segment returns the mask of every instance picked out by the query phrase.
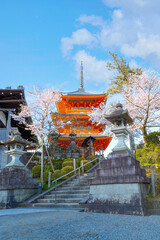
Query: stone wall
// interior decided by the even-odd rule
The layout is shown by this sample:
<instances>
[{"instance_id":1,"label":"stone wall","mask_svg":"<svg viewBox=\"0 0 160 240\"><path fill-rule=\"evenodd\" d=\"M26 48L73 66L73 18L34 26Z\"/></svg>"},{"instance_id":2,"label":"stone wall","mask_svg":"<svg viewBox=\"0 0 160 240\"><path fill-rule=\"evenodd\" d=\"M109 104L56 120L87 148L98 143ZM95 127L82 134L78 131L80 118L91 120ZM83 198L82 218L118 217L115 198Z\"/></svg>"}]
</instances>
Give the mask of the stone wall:
<instances>
[{"instance_id":1,"label":"stone wall","mask_svg":"<svg viewBox=\"0 0 160 240\"><path fill-rule=\"evenodd\" d=\"M10 208L18 206L18 204L26 200L35 194L38 193L38 180L32 178L32 173L27 169L23 167L6 167L0 171L0 208Z\"/></svg>"}]
</instances>

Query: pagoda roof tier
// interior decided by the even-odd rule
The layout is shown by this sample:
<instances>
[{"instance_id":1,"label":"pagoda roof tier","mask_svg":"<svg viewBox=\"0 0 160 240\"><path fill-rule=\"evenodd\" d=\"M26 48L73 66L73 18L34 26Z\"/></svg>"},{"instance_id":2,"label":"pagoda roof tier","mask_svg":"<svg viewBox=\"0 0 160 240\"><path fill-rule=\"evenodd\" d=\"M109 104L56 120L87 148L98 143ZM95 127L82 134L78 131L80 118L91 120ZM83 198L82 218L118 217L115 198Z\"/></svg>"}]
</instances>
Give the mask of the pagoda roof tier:
<instances>
[{"instance_id":1,"label":"pagoda roof tier","mask_svg":"<svg viewBox=\"0 0 160 240\"><path fill-rule=\"evenodd\" d=\"M91 137L95 138L95 140L93 144L93 149L94 147L96 151L102 150L102 147L104 151L108 146L112 138L113 137L102 135L77 135L75 141L78 147L82 147L81 146L84 140L88 137L93 136ZM64 136L60 137L58 141L59 145L59 146L62 150L69 146L69 145L71 142L71 141L68 135L62 135Z\"/></svg>"},{"instance_id":2,"label":"pagoda roof tier","mask_svg":"<svg viewBox=\"0 0 160 240\"><path fill-rule=\"evenodd\" d=\"M72 92L68 92L64 94L67 96L74 96L72 95L79 96L98 96L101 95L99 96L106 95L106 93L94 93L85 91L85 89L84 88L80 88L77 90Z\"/></svg>"},{"instance_id":3,"label":"pagoda roof tier","mask_svg":"<svg viewBox=\"0 0 160 240\"><path fill-rule=\"evenodd\" d=\"M90 117L86 114L78 114L80 113L76 114L72 114L60 113L55 112L54 114L52 111L51 115L52 119L54 116L58 116L62 118L63 118L67 117L75 119L76 116L76 118L85 119L89 119Z\"/></svg>"},{"instance_id":4,"label":"pagoda roof tier","mask_svg":"<svg viewBox=\"0 0 160 240\"><path fill-rule=\"evenodd\" d=\"M97 134L102 133L105 128L105 124L101 124L97 125L97 123L91 123L93 122L89 120L89 116L85 114L56 114L52 113L51 116L56 128L59 133L70 134L73 129L76 133L77 134ZM58 128L57 120L58 121L63 121L64 125L65 123L64 127Z\"/></svg>"},{"instance_id":5,"label":"pagoda roof tier","mask_svg":"<svg viewBox=\"0 0 160 240\"><path fill-rule=\"evenodd\" d=\"M105 94L99 94L81 95L73 95L75 94L68 95L63 94L61 98L61 101L56 103L57 109L59 113L78 113L82 112L86 113L92 111L92 107L98 107L101 103L105 103L107 99L107 95Z\"/></svg>"}]
</instances>

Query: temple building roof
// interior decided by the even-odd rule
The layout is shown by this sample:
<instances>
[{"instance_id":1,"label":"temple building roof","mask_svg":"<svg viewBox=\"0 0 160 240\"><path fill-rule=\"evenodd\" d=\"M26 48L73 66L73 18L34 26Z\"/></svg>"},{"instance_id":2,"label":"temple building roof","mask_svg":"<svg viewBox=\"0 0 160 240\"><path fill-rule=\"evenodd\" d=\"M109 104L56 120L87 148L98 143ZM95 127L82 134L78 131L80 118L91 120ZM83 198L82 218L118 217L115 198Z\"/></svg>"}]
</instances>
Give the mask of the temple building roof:
<instances>
[{"instance_id":1,"label":"temple building roof","mask_svg":"<svg viewBox=\"0 0 160 240\"><path fill-rule=\"evenodd\" d=\"M84 96L85 94L85 96L96 95L96 96L99 95L106 95L106 93L94 93L85 91L85 89L83 89L83 90L79 88L77 91L76 91L65 93L65 95L77 95L82 96L80 95Z\"/></svg>"},{"instance_id":2,"label":"temple building roof","mask_svg":"<svg viewBox=\"0 0 160 240\"><path fill-rule=\"evenodd\" d=\"M20 104L26 103L25 97L24 90L23 86L18 86L18 88L17 89L13 89L10 87L5 88L7 89L0 89L0 108L14 109L18 107L19 107Z\"/></svg>"}]
</instances>

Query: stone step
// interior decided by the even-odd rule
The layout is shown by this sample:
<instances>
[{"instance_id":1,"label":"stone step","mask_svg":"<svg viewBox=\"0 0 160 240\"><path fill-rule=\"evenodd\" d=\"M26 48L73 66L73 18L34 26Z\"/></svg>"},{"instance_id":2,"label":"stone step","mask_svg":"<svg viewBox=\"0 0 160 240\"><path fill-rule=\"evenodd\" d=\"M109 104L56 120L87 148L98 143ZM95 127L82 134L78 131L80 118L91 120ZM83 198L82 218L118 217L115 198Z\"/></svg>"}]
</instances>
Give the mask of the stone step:
<instances>
[{"instance_id":1,"label":"stone step","mask_svg":"<svg viewBox=\"0 0 160 240\"><path fill-rule=\"evenodd\" d=\"M76 181L73 181L66 183L66 185L71 184L71 185L74 184L79 184L79 180L74 180ZM80 180L80 183L84 184L88 184L88 181L89 177L86 181L86 179L82 180Z\"/></svg>"},{"instance_id":2,"label":"stone step","mask_svg":"<svg viewBox=\"0 0 160 240\"><path fill-rule=\"evenodd\" d=\"M89 192L89 187L88 186L82 187L75 187L77 186L70 188L72 187L66 187L68 186L64 187L63 187L56 189L57 193L58 191L62 191L75 190L88 190ZM53 193L55 192L53 191L52 191Z\"/></svg>"},{"instance_id":3,"label":"stone step","mask_svg":"<svg viewBox=\"0 0 160 240\"><path fill-rule=\"evenodd\" d=\"M81 199L88 195L89 194L56 194L56 198L81 198ZM55 194L51 194L50 195L46 195L45 194L44 199L54 199L55 198Z\"/></svg>"},{"instance_id":4,"label":"stone step","mask_svg":"<svg viewBox=\"0 0 160 240\"><path fill-rule=\"evenodd\" d=\"M83 190L79 189L81 190L77 189L79 190L74 190L70 189L66 191L67 190L62 190L58 189L60 190L56 190L56 194L58 195L63 194L86 194L90 191L88 190ZM50 193L54 195L55 193L55 192L54 190L53 192Z\"/></svg>"},{"instance_id":5,"label":"stone step","mask_svg":"<svg viewBox=\"0 0 160 240\"><path fill-rule=\"evenodd\" d=\"M85 188L86 187L86 188L89 188L89 185L88 184L80 184L80 185L79 184L69 184L69 185L66 185L61 187L62 189L63 187L66 188L67 187L67 188L74 188L75 186L76 188ZM61 189L59 188L59 189Z\"/></svg>"},{"instance_id":6,"label":"stone step","mask_svg":"<svg viewBox=\"0 0 160 240\"><path fill-rule=\"evenodd\" d=\"M73 204L71 203L66 204L68 203L65 204L63 203L56 203L58 204L50 203L34 203L33 202L32 207L47 208L66 208L73 209L71 208L76 209L74 208L81 210L83 210L84 206L83 205L79 205L78 203Z\"/></svg>"},{"instance_id":7,"label":"stone step","mask_svg":"<svg viewBox=\"0 0 160 240\"><path fill-rule=\"evenodd\" d=\"M62 198L56 198L56 202L55 199L40 199L39 198L38 203L79 203L81 200L81 198L64 198L66 199Z\"/></svg>"}]
</instances>

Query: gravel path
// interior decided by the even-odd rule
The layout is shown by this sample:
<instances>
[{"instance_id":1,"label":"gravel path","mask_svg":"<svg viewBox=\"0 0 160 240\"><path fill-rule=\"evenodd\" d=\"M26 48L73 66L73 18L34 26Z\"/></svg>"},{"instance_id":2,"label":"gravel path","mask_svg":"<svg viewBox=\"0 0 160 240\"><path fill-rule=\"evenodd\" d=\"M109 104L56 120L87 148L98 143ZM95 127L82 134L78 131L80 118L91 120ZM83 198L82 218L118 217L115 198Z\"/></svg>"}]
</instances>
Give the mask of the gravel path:
<instances>
[{"instance_id":1,"label":"gravel path","mask_svg":"<svg viewBox=\"0 0 160 240\"><path fill-rule=\"evenodd\" d=\"M19 210L13 209L15 210L4 210L6 211L0 210L0 240L30 240L34 239L49 240L47 239L56 240L95 240L93 239L102 240L160 240L160 216L139 217L137 216L115 215L95 213L87 213L75 211L70 211L53 209L41 210L37 209L33 210L26 209L17 211Z\"/></svg>"}]
</instances>

